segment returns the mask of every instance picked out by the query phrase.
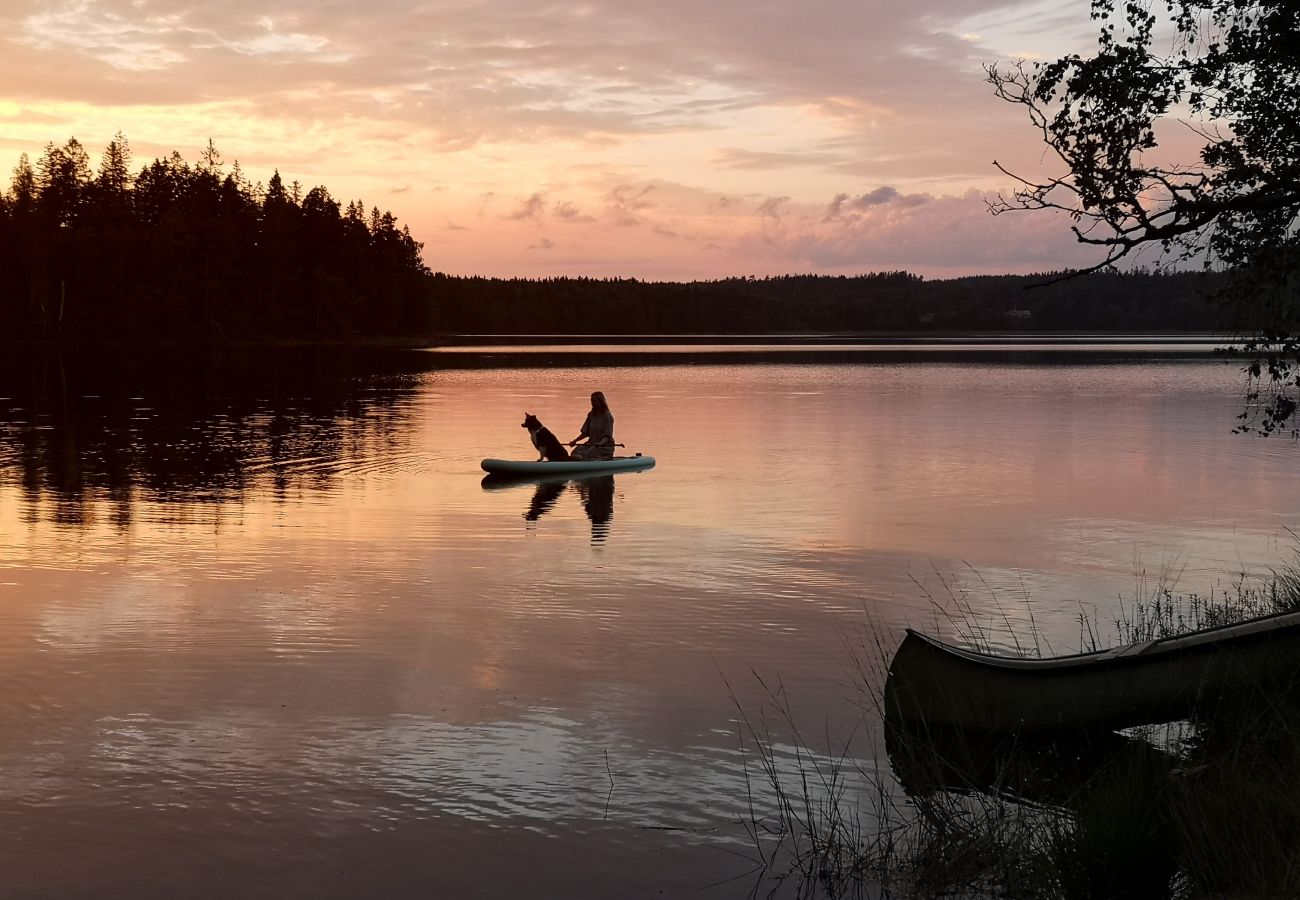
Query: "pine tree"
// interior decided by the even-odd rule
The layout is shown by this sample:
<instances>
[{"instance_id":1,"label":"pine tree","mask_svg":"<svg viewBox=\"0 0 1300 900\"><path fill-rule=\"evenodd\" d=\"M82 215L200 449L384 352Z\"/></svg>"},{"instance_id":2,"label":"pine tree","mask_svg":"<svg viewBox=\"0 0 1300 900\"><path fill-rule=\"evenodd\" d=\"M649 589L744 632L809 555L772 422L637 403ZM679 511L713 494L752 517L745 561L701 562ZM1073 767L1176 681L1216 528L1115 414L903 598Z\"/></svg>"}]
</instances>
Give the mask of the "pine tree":
<instances>
[{"instance_id":1,"label":"pine tree","mask_svg":"<svg viewBox=\"0 0 1300 900\"><path fill-rule=\"evenodd\" d=\"M121 131L118 131L105 149L99 170L97 182L101 190L114 194L122 194L130 188L132 179L130 171L131 153L127 142Z\"/></svg>"},{"instance_id":2,"label":"pine tree","mask_svg":"<svg viewBox=\"0 0 1300 900\"><path fill-rule=\"evenodd\" d=\"M218 174L223 163L220 151L216 148L212 138L210 137L200 156L201 168L206 172L213 174Z\"/></svg>"},{"instance_id":3,"label":"pine tree","mask_svg":"<svg viewBox=\"0 0 1300 900\"><path fill-rule=\"evenodd\" d=\"M15 214L25 215L34 208L37 198L38 187L36 174L31 165L27 154L23 153L20 157L19 162L13 171L13 177L10 195L13 201Z\"/></svg>"}]
</instances>

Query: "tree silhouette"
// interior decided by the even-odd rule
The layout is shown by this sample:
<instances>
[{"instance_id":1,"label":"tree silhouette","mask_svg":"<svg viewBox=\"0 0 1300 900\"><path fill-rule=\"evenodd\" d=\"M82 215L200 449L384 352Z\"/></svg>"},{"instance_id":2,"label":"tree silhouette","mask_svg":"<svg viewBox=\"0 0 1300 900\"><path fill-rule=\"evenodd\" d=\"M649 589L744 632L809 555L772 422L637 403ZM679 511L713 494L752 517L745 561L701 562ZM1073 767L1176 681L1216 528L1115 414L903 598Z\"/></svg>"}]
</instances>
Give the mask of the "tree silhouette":
<instances>
[{"instance_id":1,"label":"tree silhouette","mask_svg":"<svg viewBox=\"0 0 1300 900\"><path fill-rule=\"evenodd\" d=\"M98 174L97 185L101 191L115 199L124 198L131 186L131 176L130 169L131 155L127 141L120 130L105 149Z\"/></svg>"},{"instance_id":2,"label":"tree silhouette","mask_svg":"<svg viewBox=\"0 0 1300 900\"><path fill-rule=\"evenodd\" d=\"M1073 54L1047 64L1021 63L1008 69L988 68L988 78L998 97L1023 107L1064 170L1061 175L1037 181L1018 177L1019 189L992 204L993 213L1050 209L1069 213L1077 239L1102 251L1097 270L1150 246L1175 263L1195 260L1231 271L1235 275L1227 292L1236 326L1254 337L1246 350L1256 357L1247 368L1255 382L1249 399L1265 401L1244 413L1242 429L1268 433L1288 426L1296 409L1295 391L1300 386L1297 291L1300 238L1296 226L1300 211L1300 7L1290 0L1168 0L1155 4L1092 0L1092 18L1099 23L1098 52L1088 59ZM1196 159L1169 162L1157 150L1163 125L1181 122L1201 141ZM1262 398L1257 379L1268 376Z\"/></svg>"},{"instance_id":3,"label":"tree silhouette","mask_svg":"<svg viewBox=\"0 0 1300 900\"><path fill-rule=\"evenodd\" d=\"M346 221L325 187L286 189L277 171L265 191L248 183L237 163L224 175L222 155L210 139L193 168L176 152L149 162L133 176L128 141L119 132L104 151L97 175L92 173L88 154L74 137L61 146L49 143L35 166L22 156L7 195L0 199L0 317L10 338L46 340L340 339L397 334L397 322L414 332L428 331L431 302L420 245L387 213L374 212L374 233L367 222L351 214Z\"/></svg>"},{"instance_id":4,"label":"tree silhouette","mask_svg":"<svg viewBox=\"0 0 1300 900\"><path fill-rule=\"evenodd\" d=\"M236 160L227 167L211 141L195 166L175 151L132 170L129 144L119 133L105 150L96 175L77 142L48 146L36 166L20 158L9 190L0 200L0 338L21 341L344 341L384 337L418 342L439 334L758 334L1062 329L1207 330L1220 324L1198 296L1221 279L1202 273L1093 273L1027 295L1021 288L1044 276L988 276L930 282L905 271L847 276L799 275L676 283L623 278L494 279L430 274L421 257L422 246L393 215L356 199L340 202L322 185L296 195L277 170L265 186L250 184Z\"/></svg>"}]
</instances>

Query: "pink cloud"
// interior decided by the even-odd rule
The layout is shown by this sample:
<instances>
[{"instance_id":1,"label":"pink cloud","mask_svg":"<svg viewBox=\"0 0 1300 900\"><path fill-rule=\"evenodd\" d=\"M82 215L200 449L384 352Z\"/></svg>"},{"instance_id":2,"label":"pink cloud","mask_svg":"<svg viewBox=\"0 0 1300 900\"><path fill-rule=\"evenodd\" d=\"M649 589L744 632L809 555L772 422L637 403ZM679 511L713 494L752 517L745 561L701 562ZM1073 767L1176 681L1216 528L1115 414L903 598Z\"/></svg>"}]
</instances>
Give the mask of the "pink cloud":
<instances>
[{"instance_id":1,"label":"pink cloud","mask_svg":"<svg viewBox=\"0 0 1300 900\"><path fill-rule=\"evenodd\" d=\"M534 221L540 221L545 211L546 201L541 193L534 193L524 200L515 211L503 217L508 220L515 221L529 220Z\"/></svg>"}]
</instances>

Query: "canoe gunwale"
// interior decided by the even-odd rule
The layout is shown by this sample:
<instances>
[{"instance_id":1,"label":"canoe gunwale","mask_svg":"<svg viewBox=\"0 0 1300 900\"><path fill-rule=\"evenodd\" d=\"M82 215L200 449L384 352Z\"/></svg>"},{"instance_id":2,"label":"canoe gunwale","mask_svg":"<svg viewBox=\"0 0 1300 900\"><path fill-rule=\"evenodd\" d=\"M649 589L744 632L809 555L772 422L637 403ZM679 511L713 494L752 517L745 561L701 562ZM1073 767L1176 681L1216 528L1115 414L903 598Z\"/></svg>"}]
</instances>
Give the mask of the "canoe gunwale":
<instances>
[{"instance_id":1,"label":"canoe gunwale","mask_svg":"<svg viewBox=\"0 0 1300 900\"><path fill-rule=\"evenodd\" d=\"M1300 626L1300 611L1289 611L1244 622L1219 626L1190 633L1096 651L1042 658L1004 656L980 652L951 644L910 628L906 632L937 650L978 665L1029 671L1048 671L1117 662L1143 660L1227 640L1234 641L1265 636L1277 630Z\"/></svg>"}]
</instances>

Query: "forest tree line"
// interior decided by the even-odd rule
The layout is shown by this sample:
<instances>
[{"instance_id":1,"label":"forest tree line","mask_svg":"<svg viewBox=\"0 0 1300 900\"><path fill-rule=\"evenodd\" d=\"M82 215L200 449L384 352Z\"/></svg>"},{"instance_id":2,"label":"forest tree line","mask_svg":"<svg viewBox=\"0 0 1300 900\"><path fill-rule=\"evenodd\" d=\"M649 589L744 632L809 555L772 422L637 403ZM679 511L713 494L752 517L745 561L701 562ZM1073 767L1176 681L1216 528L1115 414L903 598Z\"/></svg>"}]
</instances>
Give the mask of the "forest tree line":
<instances>
[{"instance_id":1,"label":"forest tree line","mask_svg":"<svg viewBox=\"0 0 1300 900\"><path fill-rule=\"evenodd\" d=\"M532 280L432 275L440 331L452 334L771 334L801 332L911 332L1080 330L1093 331L1203 331L1231 329L1232 323L1209 297L1221 287L1218 275L1196 272L1093 273L1048 284L1063 274L978 276L930 281L905 271L851 276L797 275L675 283L619 279L563 278Z\"/></svg>"},{"instance_id":2,"label":"forest tree line","mask_svg":"<svg viewBox=\"0 0 1300 900\"><path fill-rule=\"evenodd\" d=\"M0 319L8 336L42 340L317 338L393 334L426 328L428 274L421 257L421 246L392 216L354 200L344 208L324 187L285 185L277 171L266 185L249 183L236 163L226 172L219 152L210 141L199 162L191 166L176 151L133 172L128 142L119 133L104 151L98 171L92 169L87 151L74 137L61 146L49 143L34 165L24 154L14 171L12 186L0 202Z\"/></svg>"},{"instance_id":3,"label":"forest tree line","mask_svg":"<svg viewBox=\"0 0 1300 900\"><path fill-rule=\"evenodd\" d=\"M277 171L266 185L250 183L236 163L227 170L211 141L193 166L175 152L132 172L129 145L120 134L106 148L96 171L79 141L48 145L34 165L24 154L0 203L0 333L10 340L80 341L147 340L337 340L379 338L426 340L445 334L641 334L1008 330L1217 330L1230 325L1206 299L1218 278L1205 273L1095 273L1028 290L1053 276L982 276L930 281L905 271L846 276L797 275L678 283L594 278L508 279L452 276L431 272L421 257L422 246L392 215L354 200L343 207L324 186L285 185Z\"/></svg>"}]
</instances>

